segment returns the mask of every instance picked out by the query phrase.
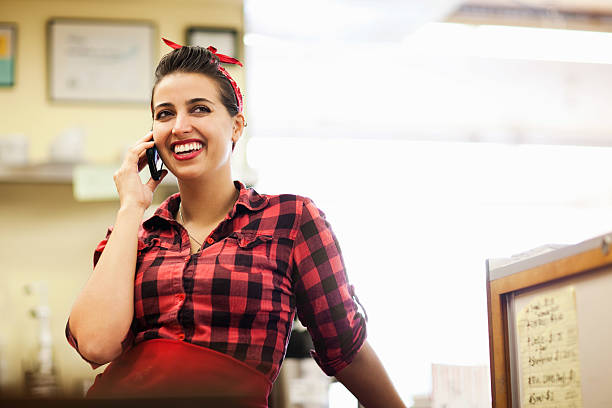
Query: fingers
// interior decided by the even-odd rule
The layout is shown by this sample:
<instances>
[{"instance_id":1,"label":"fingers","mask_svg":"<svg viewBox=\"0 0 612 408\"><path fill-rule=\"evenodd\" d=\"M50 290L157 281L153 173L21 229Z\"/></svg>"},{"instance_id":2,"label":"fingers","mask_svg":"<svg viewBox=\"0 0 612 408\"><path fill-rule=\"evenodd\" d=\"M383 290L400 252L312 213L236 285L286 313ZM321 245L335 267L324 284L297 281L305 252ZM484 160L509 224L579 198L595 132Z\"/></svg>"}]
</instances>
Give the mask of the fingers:
<instances>
[{"instance_id":1,"label":"fingers","mask_svg":"<svg viewBox=\"0 0 612 408\"><path fill-rule=\"evenodd\" d=\"M148 165L147 160L146 153L146 149L150 148L154 146L153 131L149 131L144 137L138 140L137 144L133 147L138 155L138 159L137 168L139 172ZM145 152L141 151L144 147Z\"/></svg>"},{"instance_id":2,"label":"fingers","mask_svg":"<svg viewBox=\"0 0 612 408\"><path fill-rule=\"evenodd\" d=\"M146 153L146 152L141 156L139 157L138 164L138 172L139 172L148 165L148 164Z\"/></svg>"},{"instance_id":3,"label":"fingers","mask_svg":"<svg viewBox=\"0 0 612 408\"><path fill-rule=\"evenodd\" d=\"M150 141L140 142L129 149L126 156L126 160L130 163L138 164L140 167L140 159L144 157L146 163L146 149L150 148L154 146L154 141Z\"/></svg>"},{"instance_id":4,"label":"fingers","mask_svg":"<svg viewBox=\"0 0 612 408\"><path fill-rule=\"evenodd\" d=\"M154 144L153 133L154 132L150 131L145 134L145 136L137 140L137 141L128 151L128 153L132 152L136 153L138 157L140 157L141 151L153 146Z\"/></svg>"},{"instance_id":5,"label":"fingers","mask_svg":"<svg viewBox=\"0 0 612 408\"><path fill-rule=\"evenodd\" d=\"M124 160L118 172L117 176L124 173L129 174L135 171L139 173L147 164L146 150L150 148L154 147L153 132L151 131L138 140L136 144L129 148L125 155Z\"/></svg>"},{"instance_id":6,"label":"fingers","mask_svg":"<svg viewBox=\"0 0 612 408\"><path fill-rule=\"evenodd\" d=\"M137 143L140 143L153 140L153 131L148 131L145 136L137 141Z\"/></svg>"}]
</instances>

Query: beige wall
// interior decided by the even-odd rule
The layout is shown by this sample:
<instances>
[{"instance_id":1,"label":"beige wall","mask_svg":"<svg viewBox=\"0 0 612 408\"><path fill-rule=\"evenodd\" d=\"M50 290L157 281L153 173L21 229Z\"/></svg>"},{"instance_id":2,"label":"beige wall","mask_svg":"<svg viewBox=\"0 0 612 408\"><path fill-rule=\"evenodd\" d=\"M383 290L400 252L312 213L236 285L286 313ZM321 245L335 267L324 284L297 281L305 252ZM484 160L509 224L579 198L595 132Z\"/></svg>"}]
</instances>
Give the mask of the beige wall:
<instances>
[{"instance_id":1,"label":"beige wall","mask_svg":"<svg viewBox=\"0 0 612 408\"><path fill-rule=\"evenodd\" d=\"M23 387L23 366L36 358L37 324L29 315L29 309L36 305L37 295L26 295L22 287L29 283L43 281L48 283L55 362L62 390L70 393L81 380L94 378L103 368L93 370L79 358L65 340L64 328L72 303L91 273L93 250L114 220L118 202L82 203L74 201L71 184L36 184L0 182L0 327L0 391L18 390ZM23 133L30 139L30 157L33 162L46 160L50 142L64 129L77 125L87 132L86 151L87 159L92 162L118 162L121 150L150 128L150 114L147 104L122 105L53 103L47 99L46 24L51 17L100 18L150 21L157 27L157 39L162 36L184 44L187 26L232 27L243 33L242 1L176 0L172 1L144 0L121 1L115 0L0 0L0 21L16 23L18 28L17 43L16 84L11 88L0 88L0 134ZM159 40L156 52L160 57L170 50ZM166 189L156 193L155 203L159 203L171 190ZM235 69L232 73L242 88L244 73Z\"/></svg>"},{"instance_id":2,"label":"beige wall","mask_svg":"<svg viewBox=\"0 0 612 408\"><path fill-rule=\"evenodd\" d=\"M64 339L63 329L73 301L90 274L92 262L92 251L99 240L103 238L106 226L112 224L116 203L77 203L72 198L71 185L49 185L1 184L0 189L0 223L2 230L0 249L1 268L0 275L0 294L3 310L8 312L0 315L1 327L2 354L4 369L1 374L4 389L21 388L23 380L22 364L36 359L37 333L37 322L29 316L29 309L36 305L38 297L34 295L26 296L23 287L29 283L43 281L49 285L49 301L52 311L51 321L54 346L54 357L61 379L63 388L69 387L77 378L91 376L93 371L81 362L72 352Z\"/></svg>"},{"instance_id":3,"label":"beige wall","mask_svg":"<svg viewBox=\"0 0 612 408\"><path fill-rule=\"evenodd\" d=\"M23 386L22 366L36 359L38 336L38 325L36 320L30 317L29 310L36 306L39 298L37 294L27 295L23 289L26 284L44 282L48 285L51 311L51 326L53 341L54 359L63 391L70 391L79 379L92 378L105 368L92 370L65 341L64 329L72 304L91 273L94 248L105 235L107 227L113 224L119 202L85 203L74 201L71 184L5 184L0 184L0 261L0 368L0 381L3 391L19 389ZM156 191L154 202L159 204L171 191L166 188ZM148 215L155 209L155 204L148 211Z\"/></svg>"},{"instance_id":4,"label":"beige wall","mask_svg":"<svg viewBox=\"0 0 612 408\"><path fill-rule=\"evenodd\" d=\"M86 133L86 157L89 161L100 162L117 161L126 144L139 138L151 128L151 118L148 104L114 104L50 102L47 95L47 58L46 39L47 21L55 17L136 20L151 22L156 27L154 55L161 56L171 50L161 40L161 36L183 44L186 40L186 29L190 26L204 26L232 28L243 34L243 13L241 0L175 0L171 1L151 0L0 0L0 22L17 23L17 52L15 86L11 88L0 88L0 135L15 133L25 134L30 140L30 156L33 161L45 161L48 157L49 144L64 130L76 126L83 128ZM241 68L229 67L230 72L243 90L244 73ZM159 58L156 58L150 69L153 70Z\"/></svg>"}]
</instances>

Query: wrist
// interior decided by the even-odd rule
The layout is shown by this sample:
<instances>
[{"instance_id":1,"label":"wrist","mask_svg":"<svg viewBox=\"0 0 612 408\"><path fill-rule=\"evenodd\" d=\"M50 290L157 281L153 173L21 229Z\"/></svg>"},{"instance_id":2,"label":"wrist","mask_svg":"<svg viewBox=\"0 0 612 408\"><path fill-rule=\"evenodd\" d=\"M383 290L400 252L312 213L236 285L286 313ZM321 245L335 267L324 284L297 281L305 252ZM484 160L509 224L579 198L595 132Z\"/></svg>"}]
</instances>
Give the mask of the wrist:
<instances>
[{"instance_id":1,"label":"wrist","mask_svg":"<svg viewBox=\"0 0 612 408\"><path fill-rule=\"evenodd\" d=\"M129 215L142 217L147 208L141 204L131 202L129 203L121 203L119 208L118 213L124 215Z\"/></svg>"}]
</instances>

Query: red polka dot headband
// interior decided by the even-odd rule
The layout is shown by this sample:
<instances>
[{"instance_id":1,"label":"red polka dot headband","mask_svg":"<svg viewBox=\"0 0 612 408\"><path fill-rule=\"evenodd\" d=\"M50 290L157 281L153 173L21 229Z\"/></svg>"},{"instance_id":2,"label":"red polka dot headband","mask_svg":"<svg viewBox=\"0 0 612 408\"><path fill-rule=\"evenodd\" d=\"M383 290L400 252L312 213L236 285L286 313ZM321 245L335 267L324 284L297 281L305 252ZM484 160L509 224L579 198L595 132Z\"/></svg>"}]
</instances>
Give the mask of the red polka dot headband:
<instances>
[{"instance_id":1,"label":"red polka dot headband","mask_svg":"<svg viewBox=\"0 0 612 408\"><path fill-rule=\"evenodd\" d=\"M233 88L236 98L239 112L243 112L243 101L241 92L237 84L226 70L219 64L218 69L229 81ZM234 64L242 66L244 65L238 60L234 58L221 54L217 53L217 48L210 46L206 48L213 54L218 57L219 61L225 63ZM164 38L161 39L169 46L174 49L178 49L182 47L182 46Z\"/></svg>"}]
</instances>

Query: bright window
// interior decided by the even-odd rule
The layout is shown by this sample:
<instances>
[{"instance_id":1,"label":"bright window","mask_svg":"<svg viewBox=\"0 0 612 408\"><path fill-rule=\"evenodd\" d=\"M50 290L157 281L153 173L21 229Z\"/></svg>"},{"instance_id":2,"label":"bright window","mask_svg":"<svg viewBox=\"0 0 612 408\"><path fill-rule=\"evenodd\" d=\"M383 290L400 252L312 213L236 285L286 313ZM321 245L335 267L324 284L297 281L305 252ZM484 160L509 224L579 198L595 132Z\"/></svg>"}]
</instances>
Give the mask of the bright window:
<instances>
[{"instance_id":1,"label":"bright window","mask_svg":"<svg viewBox=\"0 0 612 408\"><path fill-rule=\"evenodd\" d=\"M405 401L410 401L413 395L431 392L431 364L489 365L485 277L485 259L508 256L545 244L571 244L609 231L612 227L612 193L606 182L612 148L600 148L545 146L520 146L467 143L435 143L383 140L272 138L259 137L251 140L248 146L250 165L256 169L260 180L255 189L267 193L293 193L308 196L324 211L339 241L349 277L369 315L369 340L382 360Z\"/></svg>"}]
</instances>

